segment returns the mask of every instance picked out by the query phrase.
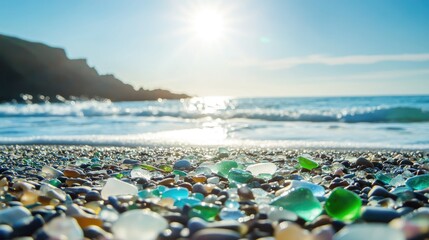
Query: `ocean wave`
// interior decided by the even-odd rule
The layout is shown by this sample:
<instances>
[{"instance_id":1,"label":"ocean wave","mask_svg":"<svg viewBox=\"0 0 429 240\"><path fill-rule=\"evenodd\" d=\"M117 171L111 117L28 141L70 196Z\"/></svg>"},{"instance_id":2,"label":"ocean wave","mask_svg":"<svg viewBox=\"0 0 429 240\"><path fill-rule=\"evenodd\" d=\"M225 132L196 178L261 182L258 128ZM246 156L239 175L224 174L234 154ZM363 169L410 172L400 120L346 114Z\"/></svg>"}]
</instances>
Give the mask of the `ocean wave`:
<instances>
[{"instance_id":1,"label":"ocean wave","mask_svg":"<svg viewBox=\"0 0 429 240\"><path fill-rule=\"evenodd\" d=\"M185 119L223 119L221 120L242 119L284 122L300 121L307 122L334 122L357 123L402 123L429 122L429 111L418 107L384 107L337 109L298 109L294 110L270 109L263 109L258 107L243 109L239 108L220 110L210 112L190 110L185 106L179 103L166 106L161 104L151 103L128 105L123 105L105 101L90 100L90 101L60 103L38 104L0 104L0 117L94 117L125 116L152 117L169 117Z\"/></svg>"}]
</instances>

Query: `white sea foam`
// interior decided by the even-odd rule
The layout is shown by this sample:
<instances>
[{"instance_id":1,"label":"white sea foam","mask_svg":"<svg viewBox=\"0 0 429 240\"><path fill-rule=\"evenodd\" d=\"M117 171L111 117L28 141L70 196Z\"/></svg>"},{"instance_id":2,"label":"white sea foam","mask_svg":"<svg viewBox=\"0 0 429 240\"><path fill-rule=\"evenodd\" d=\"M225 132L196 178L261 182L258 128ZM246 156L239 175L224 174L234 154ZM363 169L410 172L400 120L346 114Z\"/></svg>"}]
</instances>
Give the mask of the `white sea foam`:
<instances>
[{"instance_id":1,"label":"white sea foam","mask_svg":"<svg viewBox=\"0 0 429 240\"><path fill-rule=\"evenodd\" d=\"M429 132L429 96L407 97L318 98L258 98L238 99L218 98L212 99L198 98L181 101L141 102L125 102L113 103L109 101L66 101L62 103L28 104L0 104L0 144L24 143L29 144L78 144L135 146L144 145L170 145L175 144L198 145L226 145L343 148L387 148L428 149L429 137L424 133Z\"/></svg>"}]
</instances>

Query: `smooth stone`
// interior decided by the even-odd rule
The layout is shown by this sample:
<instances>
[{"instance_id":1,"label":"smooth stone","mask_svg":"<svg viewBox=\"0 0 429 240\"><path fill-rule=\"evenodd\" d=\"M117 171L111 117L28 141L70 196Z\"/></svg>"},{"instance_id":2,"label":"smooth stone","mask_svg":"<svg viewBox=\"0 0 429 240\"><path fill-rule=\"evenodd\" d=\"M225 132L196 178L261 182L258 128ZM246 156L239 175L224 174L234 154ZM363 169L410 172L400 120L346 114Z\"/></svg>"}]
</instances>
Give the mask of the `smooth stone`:
<instances>
[{"instance_id":1,"label":"smooth stone","mask_svg":"<svg viewBox=\"0 0 429 240\"><path fill-rule=\"evenodd\" d=\"M1 210L0 211L0 224L5 224L12 225L16 222L22 219L32 216L30 211L26 208L21 206L15 206L17 207L12 207Z\"/></svg>"},{"instance_id":2,"label":"smooth stone","mask_svg":"<svg viewBox=\"0 0 429 240\"><path fill-rule=\"evenodd\" d=\"M221 240L219 239L226 240L236 240L240 239L241 235L238 233L234 231L225 229L212 229L208 228L199 231L192 236L190 240Z\"/></svg>"},{"instance_id":3,"label":"smooth stone","mask_svg":"<svg viewBox=\"0 0 429 240\"><path fill-rule=\"evenodd\" d=\"M138 189L137 187L133 185L117 179L115 178L109 178L101 191L101 195L103 199L107 200L109 196L124 195L137 195L138 193Z\"/></svg>"},{"instance_id":4,"label":"smooth stone","mask_svg":"<svg viewBox=\"0 0 429 240\"><path fill-rule=\"evenodd\" d=\"M219 216L219 218L223 220L237 220L240 218L244 217L245 215L243 212L237 209L225 208L224 208L220 211Z\"/></svg>"},{"instance_id":5,"label":"smooth stone","mask_svg":"<svg viewBox=\"0 0 429 240\"><path fill-rule=\"evenodd\" d=\"M112 239L112 235L101 228L97 226L93 225L90 226L86 227L83 229L84 235L86 238L93 239Z\"/></svg>"},{"instance_id":6,"label":"smooth stone","mask_svg":"<svg viewBox=\"0 0 429 240\"><path fill-rule=\"evenodd\" d=\"M181 187L177 187L175 188L171 188L167 190L162 193L162 198L171 198L175 200L179 200L188 197L189 193L188 189Z\"/></svg>"},{"instance_id":7,"label":"smooth stone","mask_svg":"<svg viewBox=\"0 0 429 240\"><path fill-rule=\"evenodd\" d=\"M168 227L168 223L162 216L155 212L137 209L128 211L120 215L119 219L113 224L112 229L115 239L126 240L152 240L157 238L159 234L163 231Z\"/></svg>"},{"instance_id":8,"label":"smooth stone","mask_svg":"<svg viewBox=\"0 0 429 240\"><path fill-rule=\"evenodd\" d=\"M55 239L81 240L85 237L82 230L75 219L70 217L61 216L53 219L43 226L44 231L50 238Z\"/></svg>"},{"instance_id":9,"label":"smooth stone","mask_svg":"<svg viewBox=\"0 0 429 240\"><path fill-rule=\"evenodd\" d=\"M0 239L10 239L13 232L12 226L11 228L9 225L4 224L0 224Z\"/></svg>"},{"instance_id":10,"label":"smooth stone","mask_svg":"<svg viewBox=\"0 0 429 240\"><path fill-rule=\"evenodd\" d=\"M397 196L389 192L384 188L380 186L375 186L369 191L368 196L368 197L372 197L375 196L387 198L397 199Z\"/></svg>"},{"instance_id":11,"label":"smooth stone","mask_svg":"<svg viewBox=\"0 0 429 240\"><path fill-rule=\"evenodd\" d=\"M322 212L322 208L321 203L317 200L309 189L305 188L298 189L293 189L290 191L286 192L279 196L273 199L270 204L275 206L282 207L285 209L293 212L305 220L310 221L317 217Z\"/></svg>"},{"instance_id":12,"label":"smooth stone","mask_svg":"<svg viewBox=\"0 0 429 240\"><path fill-rule=\"evenodd\" d=\"M240 183L248 183L252 178L253 180L253 175L249 172L244 170L235 168L236 169L231 169L228 174L228 180Z\"/></svg>"},{"instance_id":13,"label":"smooth stone","mask_svg":"<svg viewBox=\"0 0 429 240\"><path fill-rule=\"evenodd\" d=\"M285 185L287 185L287 186L277 191L276 191L275 195L278 196L279 196L284 193L284 192L289 191L292 189L304 188L308 188L312 192L315 197L323 197L325 193L325 189L322 186L308 182L304 181L292 180L287 180L286 182L285 180Z\"/></svg>"},{"instance_id":14,"label":"smooth stone","mask_svg":"<svg viewBox=\"0 0 429 240\"><path fill-rule=\"evenodd\" d=\"M86 192L85 199L87 202L96 201L102 200L102 198L99 192L97 191L91 191L87 193Z\"/></svg>"},{"instance_id":15,"label":"smooth stone","mask_svg":"<svg viewBox=\"0 0 429 240\"><path fill-rule=\"evenodd\" d=\"M395 240L404 240L406 239L403 233L396 229L392 228L385 224L375 223L369 224L355 224L349 225L345 227L336 234L334 236L333 240L363 240L361 239L370 240L378 240L382 239Z\"/></svg>"},{"instance_id":16,"label":"smooth stone","mask_svg":"<svg viewBox=\"0 0 429 240\"><path fill-rule=\"evenodd\" d=\"M375 207L367 207L362 207L361 218L364 220L368 222L374 222L387 223L396 218L400 218L400 214L394 210L389 208Z\"/></svg>"},{"instance_id":17,"label":"smooth stone","mask_svg":"<svg viewBox=\"0 0 429 240\"><path fill-rule=\"evenodd\" d=\"M220 220L222 221L211 222L213 223L208 223L207 228L226 229L235 231L243 234L246 232L247 228L247 226L235 220Z\"/></svg>"},{"instance_id":18,"label":"smooth stone","mask_svg":"<svg viewBox=\"0 0 429 240\"><path fill-rule=\"evenodd\" d=\"M72 169L68 168L63 171L64 176L66 177L77 178L85 175L85 174L82 170L76 169Z\"/></svg>"},{"instance_id":19,"label":"smooth stone","mask_svg":"<svg viewBox=\"0 0 429 240\"><path fill-rule=\"evenodd\" d=\"M122 164L133 165L139 165L142 163L138 160L132 159L124 159L122 162Z\"/></svg>"},{"instance_id":20,"label":"smooth stone","mask_svg":"<svg viewBox=\"0 0 429 240\"><path fill-rule=\"evenodd\" d=\"M335 233L335 231L333 227L329 225L325 225L316 228L312 230L312 236L311 240L332 240Z\"/></svg>"},{"instance_id":21,"label":"smooth stone","mask_svg":"<svg viewBox=\"0 0 429 240\"><path fill-rule=\"evenodd\" d=\"M429 174L423 174L425 175L420 175L412 177L406 180L405 185L415 190L422 190L428 188L429 188Z\"/></svg>"},{"instance_id":22,"label":"smooth stone","mask_svg":"<svg viewBox=\"0 0 429 240\"><path fill-rule=\"evenodd\" d=\"M188 170L192 168L192 164L189 160L183 159L181 160L179 160L174 163L173 168L173 169L178 170Z\"/></svg>"},{"instance_id":23,"label":"smooth stone","mask_svg":"<svg viewBox=\"0 0 429 240\"><path fill-rule=\"evenodd\" d=\"M189 230L191 236L198 231L202 230L202 229L206 228L208 223L202 219L198 217L193 217L191 218L190 218L187 224L187 226Z\"/></svg>"},{"instance_id":24,"label":"smooth stone","mask_svg":"<svg viewBox=\"0 0 429 240\"><path fill-rule=\"evenodd\" d=\"M45 221L44 220L40 215L36 215L35 217L29 217L28 220L22 220L18 222L13 225L14 232L13 236L15 237L22 236L29 236L31 235L44 225Z\"/></svg>"},{"instance_id":25,"label":"smooth stone","mask_svg":"<svg viewBox=\"0 0 429 240\"><path fill-rule=\"evenodd\" d=\"M342 188L335 188L330 194L328 198L325 203L325 209L329 216L333 217L335 219L344 220L353 220L359 217L362 205L362 201L358 195L353 192L346 190Z\"/></svg>"},{"instance_id":26,"label":"smooth stone","mask_svg":"<svg viewBox=\"0 0 429 240\"><path fill-rule=\"evenodd\" d=\"M241 201L247 201L255 199L255 198L251 189L246 186L244 186L237 189L237 193L240 198Z\"/></svg>"},{"instance_id":27,"label":"smooth stone","mask_svg":"<svg viewBox=\"0 0 429 240\"><path fill-rule=\"evenodd\" d=\"M367 159L363 157L359 157L356 161L355 164L359 166L363 166L367 167L372 168L374 167L373 163L368 160Z\"/></svg>"},{"instance_id":28,"label":"smooth stone","mask_svg":"<svg viewBox=\"0 0 429 240\"><path fill-rule=\"evenodd\" d=\"M277 166L273 163L256 163L258 164L253 164L248 166L246 169L247 171L251 172L254 176L258 176L260 174L268 174L272 175L276 172L277 168Z\"/></svg>"},{"instance_id":29,"label":"smooth stone","mask_svg":"<svg viewBox=\"0 0 429 240\"><path fill-rule=\"evenodd\" d=\"M298 161L301 167L306 169L311 170L318 167L320 165L315 161L314 161L310 155L306 154L305 154L298 157Z\"/></svg>"},{"instance_id":30,"label":"smooth stone","mask_svg":"<svg viewBox=\"0 0 429 240\"><path fill-rule=\"evenodd\" d=\"M309 232L306 230L301 228L298 224L291 222L283 221L285 222L281 222L275 229L275 233L274 236L276 240L297 239L302 239L304 240L309 237Z\"/></svg>"}]
</instances>

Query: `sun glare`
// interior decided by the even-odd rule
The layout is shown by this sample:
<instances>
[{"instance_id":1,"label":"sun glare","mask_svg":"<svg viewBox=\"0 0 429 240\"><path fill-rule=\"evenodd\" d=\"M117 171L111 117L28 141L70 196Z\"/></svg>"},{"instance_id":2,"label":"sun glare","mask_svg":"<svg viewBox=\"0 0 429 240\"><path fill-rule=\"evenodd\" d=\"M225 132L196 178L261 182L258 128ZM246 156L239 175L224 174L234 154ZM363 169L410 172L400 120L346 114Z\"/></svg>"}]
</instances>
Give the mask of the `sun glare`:
<instances>
[{"instance_id":1,"label":"sun glare","mask_svg":"<svg viewBox=\"0 0 429 240\"><path fill-rule=\"evenodd\" d=\"M204 9L202 10L198 10L194 15L191 22L192 24L192 29L196 37L203 42L208 43L212 43L216 42L220 40L224 37L225 31L225 18L221 12L214 9Z\"/></svg>"}]
</instances>

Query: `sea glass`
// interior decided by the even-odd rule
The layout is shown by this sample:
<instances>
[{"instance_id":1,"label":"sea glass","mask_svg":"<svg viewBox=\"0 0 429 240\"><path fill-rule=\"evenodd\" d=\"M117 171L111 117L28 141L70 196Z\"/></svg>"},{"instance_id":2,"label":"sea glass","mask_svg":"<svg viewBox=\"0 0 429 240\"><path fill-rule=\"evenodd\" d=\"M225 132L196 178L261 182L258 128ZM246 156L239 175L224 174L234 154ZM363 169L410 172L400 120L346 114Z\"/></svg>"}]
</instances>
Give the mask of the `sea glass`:
<instances>
[{"instance_id":1,"label":"sea glass","mask_svg":"<svg viewBox=\"0 0 429 240\"><path fill-rule=\"evenodd\" d=\"M102 199L106 199L110 196L119 195L137 195L138 191L137 187L133 185L117 179L115 178L109 178L103 188L101 192Z\"/></svg>"},{"instance_id":2,"label":"sea glass","mask_svg":"<svg viewBox=\"0 0 429 240\"><path fill-rule=\"evenodd\" d=\"M420 190L425 189L429 187L429 174L423 174L425 175L421 175L415 176L410 178L405 182L406 186L415 190Z\"/></svg>"},{"instance_id":3,"label":"sea glass","mask_svg":"<svg viewBox=\"0 0 429 240\"><path fill-rule=\"evenodd\" d=\"M329 216L333 217L334 219L345 220L353 220L359 217L362 205L362 201L358 195L348 190L341 188L335 188L331 193L325 204L325 209Z\"/></svg>"},{"instance_id":4,"label":"sea glass","mask_svg":"<svg viewBox=\"0 0 429 240\"><path fill-rule=\"evenodd\" d=\"M246 183L253 179L253 175L249 172L241 169L231 169L228 174L228 180L231 181L241 183Z\"/></svg>"},{"instance_id":5,"label":"sea glass","mask_svg":"<svg viewBox=\"0 0 429 240\"><path fill-rule=\"evenodd\" d=\"M299 163L301 167L306 169L311 170L318 167L320 165L315 161L314 161L310 155L306 154L299 156L298 159Z\"/></svg>"},{"instance_id":6,"label":"sea glass","mask_svg":"<svg viewBox=\"0 0 429 240\"><path fill-rule=\"evenodd\" d=\"M314 197L313 193L309 189L305 188L301 188L297 189L293 189L284 193L278 197L274 198L271 203L271 205L278 206L293 212L305 220L310 221L314 219L319 216L322 211L322 207L320 202Z\"/></svg>"},{"instance_id":7,"label":"sea glass","mask_svg":"<svg viewBox=\"0 0 429 240\"><path fill-rule=\"evenodd\" d=\"M125 212L120 215L119 219L113 224L112 229L115 239L143 240L150 240L157 239L158 235L164 230L168 227L168 223L162 216L155 212L136 209Z\"/></svg>"},{"instance_id":8,"label":"sea glass","mask_svg":"<svg viewBox=\"0 0 429 240\"><path fill-rule=\"evenodd\" d=\"M216 165L218 172L219 175L226 177L231 169L233 168L237 168L238 166L237 162L230 160L223 160L225 161L218 162Z\"/></svg>"},{"instance_id":9,"label":"sea glass","mask_svg":"<svg viewBox=\"0 0 429 240\"><path fill-rule=\"evenodd\" d=\"M271 163L256 163L258 164L253 164L248 166L246 169L247 171L251 172L254 176L258 176L260 174L267 174L272 175L276 172L277 168L277 167L275 164Z\"/></svg>"},{"instance_id":10,"label":"sea glass","mask_svg":"<svg viewBox=\"0 0 429 240\"><path fill-rule=\"evenodd\" d=\"M189 194L189 190L183 187L177 187L175 188L171 188L167 190L162 193L162 198L171 198L175 200L179 200L183 198L187 198Z\"/></svg>"},{"instance_id":11,"label":"sea glass","mask_svg":"<svg viewBox=\"0 0 429 240\"><path fill-rule=\"evenodd\" d=\"M189 217L189 218L194 217L198 217L207 221L213 221L219 212L220 211L220 207L216 205L212 204L202 203L201 204L193 206L188 213Z\"/></svg>"}]
</instances>

